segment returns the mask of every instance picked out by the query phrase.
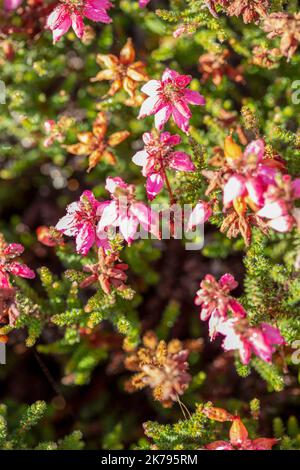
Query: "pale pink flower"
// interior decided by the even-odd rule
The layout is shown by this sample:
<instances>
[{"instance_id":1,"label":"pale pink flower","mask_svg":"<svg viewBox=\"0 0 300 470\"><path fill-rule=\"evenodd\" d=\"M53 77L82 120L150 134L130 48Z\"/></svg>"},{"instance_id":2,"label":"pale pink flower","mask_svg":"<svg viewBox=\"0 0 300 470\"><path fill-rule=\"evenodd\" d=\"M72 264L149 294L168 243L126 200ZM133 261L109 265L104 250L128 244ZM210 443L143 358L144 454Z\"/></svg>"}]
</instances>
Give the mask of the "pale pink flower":
<instances>
[{"instance_id":1,"label":"pale pink flower","mask_svg":"<svg viewBox=\"0 0 300 470\"><path fill-rule=\"evenodd\" d=\"M251 327L246 319L232 318L228 318L226 319L220 319L217 326L216 333L220 333L225 337L222 344L225 351L234 350L238 350L242 364L248 364L251 358L251 354L254 354L266 362L271 363L275 345L281 345L286 343L284 339L277 328L266 323L262 323L255 327Z\"/></svg>"},{"instance_id":2,"label":"pale pink flower","mask_svg":"<svg viewBox=\"0 0 300 470\"><path fill-rule=\"evenodd\" d=\"M204 201L200 200L191 212L188 221L187 226L187 230L192 230L195 226L199 225L203 225L211 216L213 212L211 207L209 203Z\"/></svg>"},{"instance_id":3,"label":"pale pink flower","mask_svg":"<svg viewBox=\"0 0 300 470\"><path fill-rule=\"evenodd\" d=\"M225 184L223 190L223 204L225 209L233 204L237 211L244 211L247 203L258 217L264 218L268 219L267 225L277 231L282 232L290 231L295 224L295 220L291 213L294 207L294 200L300 198L300 178L294 180L294 182L288 174L283 175L280 170L280 163L270 159L263 159L264 153L264 141L261 139L249 143L241 157L227 155L226 159L233 171L230 175ZM244 200L244 204L240 202Z\"/></svg>"},{"instance_id":4,"label":"pale pink flower","mask_svg":"<svg viewBox=\"0 0 300 470\"><path fill-rule=\"evenodd\" d=\"M137 231L139 224L148 232L152 233L158 237L158 229L157 214L149 207L141 201L137 201L135 197L135 186L126 183L119 177L108 177L106 180L106 189L111 195L111 201L107 201L103 203L103 208L98 226L96 231L101 232L105 229L111 227L117 227L129 245L131 244Z\"/></svg>"},{"instance_id":5,"label":"pale pink flower","mask_svg":"<svg viewBox=\"0 0 300 470\"><path fill-rule=\"evenodd\" d=\"M4 0L3 5L5 10L10 11L17 9L21 4L24 1L22 0Z\"/></svg>"},{"instance_id":6,"label":"pale pink flower","mask_svg":"<svg viewBox=\"0 0 300 470\"><path fill-rule=\"evenodd\" d=\"M14 243L9 244L0 251L0 288L10 288L9 274L25 278L31 279L35 278L35 273L26 265L12 260L22 254L25 248L20 244Z\"/></svg>"},{"instance_id":7,"label":"pale pink flower","mask_svg":"<svg viewBox=\"0 0 300 470\"><path fill-rule=\"evenodd\" d=\"M96 228L101 212L103 208L103 204L96 200L92 192L86 189L81 196L79 201L71 203L67 208L67 214L59 220L55 228L65 235L76 238L76 251L85 256L93 245L107 249L110 247L106 236L104 232L97 232Z\"/></svg>"},{"instance_id":8,"label":"pale pink flower","mask_svg":"<svg viewBox=\"0 0 300 470\"><path fill-rule=\"evenodd\" d=\"M212 323L220 318L226 318L229 311L230 312L239 318L245 317L246 313L242 305L229 294L231 290L235 289L238 285L233 276L227 273L222 276L218 282L213 275L209 274L206 275L200 284L200 290L198 290L196 294L195 303L197 306L201 306L200 317L204 322L210 318L211 318Z\"/></svg>"},{"instance_id":9,"label":"pale pink flower","mask_svg":"<svg viewBox=\"0 0 300 470\"><path fill-rule=\"evenodd\" d=\"M289 174L284 175L278 174L275 179L273 184L269 185L264 195L264 203L262 208L257 212L257 216L268 219L267 225L279 232L287 232L291 230L296 223L295 219L291 214L294 208L294 201L300 198L300 178L293 180Z\"/></svg>"},{"instance_id":10,"label":"pale pink flower","mask_svg":"<svg viewBox=\"0 0 300 470\"><path fill-rule=\"evenodd\" d=\"M85 17L96 22L109 23L112 21L106 11L112 7L111 1L107 0L61 0L60 4L54 9L47 19L47 28L51 30L53 34L53 41L55 43L72 27L77 37L81 39L84 33L84 27L83 18Z\"/></svg>"},{"instance_id":11,"label":"pale pink flower","mask_svg":"<svg viewBox=\"0 0 300 470\"><path fill-rule=\"evenodd\" d=\"M261 138L250 143L246 148L242 156L226 155L226 159L233 171L224 186L223 191L223 204L225 208L229 207L233 202L239 198L248 199L246 200L259 208L263 203L263 196L268 184L274 181L277 170L269 166L263 161L264 151L264 142ZM225 151L226 154L226 146Z\"/></svg>"},{"instance_id":12,"label":"pale pink flower","mask_svg":"<svg viewBox=\"0 0 300 470\"><path fill-rule=\"evenodd\" d=\"M147 83L141 89L148 97L142 104L138 118L141 119L154 114L155 116L155 126L158 130L162 130L168 119L172 116L176 124L183 132L188 133L189 123L192 114L189 108L189 104L198 105L205 105L205 98L197 92L186 88L193 78L188 75L181 75L174 70L166 69L162 76L162 80L151 80Z\"/></svg>"},{"instance_id":13,"label":"pale pink flower","mask_svg":"<svg viewBox=\"0 0 300 470\"><path fill-rule=\"evenodd\" d=\"M180 171L191 172L195 170L195 168L190 156L184 152L180 151L174 151L174 146L180 144L181 140L179 135L172 135L168 132L164 132L159 135L153 133L147 132L143 134L144 149L138 152L133 156L132 161L136 164L142 167L142 174L147 178L146 187L148 199L150 200L154 199L161 190L166 180L166 169L172 169Z\"/></svg>"}]
</instances>

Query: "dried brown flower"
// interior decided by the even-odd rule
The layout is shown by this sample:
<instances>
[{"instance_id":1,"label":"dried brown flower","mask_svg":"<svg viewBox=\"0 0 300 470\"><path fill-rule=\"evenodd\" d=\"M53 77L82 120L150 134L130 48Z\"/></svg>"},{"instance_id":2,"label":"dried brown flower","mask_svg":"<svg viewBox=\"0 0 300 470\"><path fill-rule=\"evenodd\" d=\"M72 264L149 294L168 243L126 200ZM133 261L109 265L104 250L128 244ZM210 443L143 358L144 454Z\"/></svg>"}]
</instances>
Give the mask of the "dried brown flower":
<instances>
[{"instance_id":1,"label":"dried brown flower","mask_svg":"<svg viewBox=\"0 0 300 470\"><path fill-rule=\"evenodd\" d=\"M84 288L96 282L99 282L103 290L107 294L111 293L111 287L121 290L126 287L125 283L127 279L127 276L125 272L128 268L127 264L118 262L120 261L118 254L114 253L105 254L103 248L99 248L98 253L98 261L96 264L84 266L84 271L92 273L86 279L81 282L80 287Z\"/></svg>"},{"instance_id":2,"label":"dried brown flower","mask_svg":"<svg viewBox=\"0 0 300 470\"><path fill-rule=\"evenodd\" d=\"M72 154L77 155L89 155L89 164L88 171L95 167L100 160L104 160L111 165L115 165L116 161L116 158L114 154L110 149L110 147L114 148L126 139L130 133L126 130L113 133L106 139L107 125L107 119L104 112L99 112L96 119L93 124L93 132L80 132L78 135L78 143L64 147Z\"/></svg>"},{"instance_id":3,"label":"dried brown flower","mask_svg":"<svg viewBox=\"0 0 300 470\"><path fill-rule=\"evenodd\" d=\"M269 49L259 46L254 47L254 48L252 52L253 56L252 60L253 64L257 65L263 68L271 69L277 67L278 65L278 60L283 56L278 48Z\"/></svg>"},{"instance_id":4,"label":"dried brown flower","mask_svg":"<svg viewBox=\"0 0 300 470\"><path fill-rule=\"evenodd\" d=\"M113 81L107 94L110 96L114 96L117 92L123 88L127 92L131 100L127 100L126 104L134 106L138 106L140 104L136 93L140 82L147 81L148 77L145 71L145 64L141 61L135 61L135 52L132 41L129 37L120 52L120 56L118 57L112 54L98 54L96 58L97 63L102 67L106 68L99 72L95 77L90 80L93 82L106 80L109 81Z\"/></svg>"},{"instance_id":5,"label":"dried brown flower","mask_svg":"<svg viewBox=\"0 0 300 470\"><path fill-rule=\"evenodd\" d=\"M277 13L273 13L268 16L264 19L263 28L265 32L270 33L266 36L270 39L277 37L281 37L280 44L280 52L290 60L293 55L297 49L300 41L300 13L296 13L292 14L281 12Z\"/></svg>"},{"instance_id":6,"label":"dried brown flower","mask_svg":"<svg viewBox=\"0 0 300 470\"><path fill-rule=\"evenodd\" d=\"M229 0L229 4L224 6L224 8L229 16L242 16L244 23L250 23L254 22L257 23L260 19L262 17L266 16L269 8L270 4L269 0Z\"/></svg>"},{"instance_id":7,"label":"dried brown flower","mask_svg":"<svg viewBox=\"0 0 300 470\"><path fill-rule=\"evenodd\" d=\"M211 77L213 82L217 87L221 82L223 77L226 76L230 79L236 82L243 82L244 80L242 73L242 68L243 67L239 66L235 68L231 66L228 62L229 56L230 58L230 53L228 49L224 49L220 54L214 53L208 53L204 54L199 57L199 70L202 75L202 81L206 81Z\"/></svg>"},{"instance_id":8,"label":"dried brown flower","mask_svg":"<svg viewBox=\"0 0 300 470\"><path fill-rule=\"evenodd\" d=\"M125 360L125 367L129 370L137 372L125 385L127 391L132 392L142 389L148 386L152 389L154 399L160 401L164 407L171 407L173 402L177 400L179 395L182 395L187 388L191 380L191 376L187 373L188 367L187 359L190 351L183 349L183 345L180 341L175 339L166 344L165 341L158 341L157 337L154 332L148 331L143 338L143 347L139 348L136 352L128 356Z\"/></svg>"}]
</instances>

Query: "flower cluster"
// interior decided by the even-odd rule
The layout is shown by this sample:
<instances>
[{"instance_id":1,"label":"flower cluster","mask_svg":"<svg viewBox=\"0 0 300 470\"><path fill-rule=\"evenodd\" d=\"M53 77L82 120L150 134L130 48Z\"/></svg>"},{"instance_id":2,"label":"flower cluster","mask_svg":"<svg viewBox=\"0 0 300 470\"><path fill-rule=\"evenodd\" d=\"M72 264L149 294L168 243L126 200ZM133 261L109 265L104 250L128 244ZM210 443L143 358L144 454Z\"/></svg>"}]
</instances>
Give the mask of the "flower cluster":
<instances>
[{"instance_id":1,"label":"flower cluster","mask_svg":"<svg viewBox=\"0 0 300 470\"><path fill-rule=\"evenodd\" d=\"M215 339L219 334L224 337L222 345L225 351L236 350L238 351L243 364L248 364L251 358L252 353L256 355L266 362L271 362L275 345L283 345L285 342L278 329L266 323L262 323L254 327L250 326L246 312L242 305L230 295L230 291L236 288L238 284L232 275L228 274L224 274L218 282L212 275L206 275L200 285L200 290L196 293L195 304L201 308L200 313L200 318L204 321L209 320L210 339Z\"/></svg>"},{"instance_id":2,"label":"flower cluster","mask_svg":"<svg viewBox=\"0 0 300 470\"><path fill-rule=\"evenodd\" d=\"M10 326L14 326L16 321L20 314L15 301L16 289L12 286L10 276L11 275L29 279L35 278L35 273L26 265L13 260L24 252L24 248L21 244L13 243L7 244L4 239L1 233L0 235L0 324L8 322ZM0 328L0 342L7 342L8 338L7 336L2 334Z\"/></svg>"},{"instance_id":3,"label":"flower cluster","mask_svg":"<svg viewBox=\"0 0 300 470\"><path fill-rule=\"evenodd\" d=\"M206 193L207 195L218 188L222 189L224 214L226 215L220 231L226 231L229 237L235 237L240 232L248 245L251 238L251 226L256 225L266 232L269 227L279 232L289 232L296 224L296 220L293 214L294 201L300 198L300 177L293 180L289 175L284 173L285 167L279 156L269 157L266 153L264 141L260 139L251 142L243 152L240 146L235 143L230 135L225 139L224 154L224 159L221 163L217 160L211 159L212 166L223 166L216 171L208 170L203 171L204 176L208 179L209 183Z\"/></svg>"},{"instance_id":4,"label":"flower cluster","mask_svg":"<svg viewBox=\"0 0 300 470\"><path fill-rule=\"evenodd\" d=\"M99 202L94 196L92 192L87 190L83 192L78 202L71 203L67 208L67 214L59 220L55 228L65 235L76 238L76 251L85 256L93 246L102 247L106 252L110 247L107 230L118 228L126 241L130 245L133 241L139 225L147 232L150 232L159 238L159 227L156 213L150 209L147 205L135 199L135 189L134 185L127 184L119 177L108 177L106 180L106 189L111 195L111 200Z\"/></svg>"},{"instance_id":5,"label":"flower cluster","mask_svg":"<svg viewBox=\"0 0 300 470\"><path fill-rule=\"evenodd\" d=\"M13 243L3 246L3 241L1 241L0 254L0 288L10 288L10 274L21 277L31 279L35 278L35 273L26 265L13 260L18 257L24 252L24 248L21 244Z\"/></svg>"},{"instance_id":6,"label":"flower cluster","mask_svg":"<svg viewBox=\"0 0 300 470\"><path fill-rule=\"evenodd\" d=\"M280 52L290 60L296 51L299 45L300 41L300 13L290 14L283 12L279 12L277 13L273 13L268 16L264 18L263 27L264 31L268 33L268 38L271 39L278 37L280 37Z\"/></svg>"},{"instance_id":7,"label":"flower cluster","mask_svg":"<svg viewBox=\"0 0 300 470\"><path fill-rule=\"evenodd\" d=\"M142 173L147 179L146 187L148 199L153 200L163 187L164 183L168 182L166 171L168 169L190 172L196 170L190 156L184 152L173 150L174 146L180 144L181 140L180 136L176 134L172 135L168 132L164 132L160 134L147 132L143 134L144 149L138 152L133 156L132 161L136 164L142 167Z\"/></svg>"},{"instance_id":8,"label":"flower cluster","mask_svg":"<svg viewBox=\"0 0 300 470\"><path fill-rule=\"evenodd\" d=\"M155 115L155 126L158 130L162 130L169 119L172 116L176 124L183 132L187 134L189 129L189 122L192 114L189 108L189 104L196 105L205 105L205 98L197 92L187 88L193 78L188 75L181 75L177 72L170 69L166 69L163 74L161 80L151 80L147 83L141 89L148 97L142 104L139 115L139 119L145 118L146 116Z\"/></svg>"},{"instance_id":9,"label":"flower cluster","mask_svg":"<svg viewBox=\"0 0 300 470\"><path fill-rule=\"evenodd\" d=\"M131 244L137 231L139 224L146 232L150 232L159 238L159 228L156 213L149 208L146 204L136 200L135 195L135 189L134 185L125 183L120 177L107 177L105 189L111 194L111 200L102 203L103 211L98 226L98 231L102 231L111 227L119 228L119 230L128 244Z\"/></svg>"},{"instance_id":10,"label":"flower cluster","mask_svg":"<svg viewBox=\"0 0 300 470\"><path fill-rule=\"evenodd\" d=\"M153 395L154 399L160 401L164 407L171 407L174 401L177 401L179 396L183 394L191 381L191 377L188 372L188 364L187 360L189 353L188 349L183 349L182 343L178 340L173 340L166 344L165 341L159 341L154 333L149 331L143 338L143 346L125 359L125 367L129 370L138 372L126 383L126 390L130 392L142 389L148 386L153 390Z\"/></svg>"},{"instance_id":11,"label":"flower cluster","mask_svg":"<svg viewBox=\"0 0 300 470\"><path fill-rule=\"evenodd\" d=\"M96 200L92 192L86 189L81 196L79 201L71 203L67 208L67 214L59 220L55 228L66 236L75 237L76 241L76 251L84 256L86 255L94 244L99 247L106 249L110 246L109 245L106 235L97 232L97 224L99 220L99 215L101 214L102 204Z\"/></svg>"},{"instance_id":12,"label":"flower cluster","mask_svg":"<svg viewBox=\"0 0 300 470\"><path fill-rule=\"evenodd\" d=\"M95 22L108 23L112 21L106 12L113 6L109 0L61 0L59 4L47 18L47 27L53 32L53 42L55 43L60 40L63 35L72 27L76 35L80 39L82 39L84 32L84 27L83 18L85 17Z\"/></svg>"},{"instance_id":13,"label":"flower cluster","mask_svg":"<svg viewBox=\"0 0 300 470\"><path fill-rule=\"evenodd\" d=\"M207 5L209 9L213 16L217 16L216 6L219 5L224 9L228 16L241 16L245 24L246 23L258 23L261 17L265 17L267 13L270 6L269 0L206 0Z\"/></svg>"}]
</instances>

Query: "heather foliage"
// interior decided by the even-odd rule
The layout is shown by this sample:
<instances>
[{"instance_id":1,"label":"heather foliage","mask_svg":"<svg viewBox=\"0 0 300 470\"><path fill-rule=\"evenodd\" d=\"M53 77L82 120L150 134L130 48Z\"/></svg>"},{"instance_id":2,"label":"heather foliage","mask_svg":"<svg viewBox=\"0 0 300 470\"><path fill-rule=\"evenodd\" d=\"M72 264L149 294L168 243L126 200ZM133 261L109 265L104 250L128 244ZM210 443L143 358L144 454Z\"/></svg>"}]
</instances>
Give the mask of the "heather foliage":
<instances>
[{"instance_id":1,"label":"heather foliage","mask_svg":"<svg viewBox=\"0 0 300 470\"><path fill-rule=\"evenodd\" d=\"M7 363L0 370L0 449L82 449L107 449L284 450L300 448L299 424L294 415L299 404L300 318L300 168L299 73L300 13L296 2L281 0L154 0L148 1L114 0L4 0L0 6L0 203L0 344L6 345Z\"/></svg>"}]
</instances>

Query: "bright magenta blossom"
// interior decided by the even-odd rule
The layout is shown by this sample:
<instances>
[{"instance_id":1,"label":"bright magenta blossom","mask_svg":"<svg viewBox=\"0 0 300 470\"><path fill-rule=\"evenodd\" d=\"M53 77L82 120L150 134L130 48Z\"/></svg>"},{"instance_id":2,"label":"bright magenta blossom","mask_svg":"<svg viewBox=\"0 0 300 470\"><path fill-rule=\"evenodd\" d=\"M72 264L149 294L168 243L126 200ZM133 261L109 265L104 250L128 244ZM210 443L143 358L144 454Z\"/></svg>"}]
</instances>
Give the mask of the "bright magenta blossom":
<instances>
[{"instance_id":1,"label":"bright magenta blossom","mask_svg":"<svg viewBox=\"0 0 300 470\"><path fill-rule=\"evenodd\" d=\"M272 355L275 349L274 346L285 344L284 338L282 337L278 328L272 326L266 323L262 323L256 327L250 327L248 321L246 320L235 318L228 319L221 319L218 323L216 332L221 334L225 337L222 344L225 351L234 350L238 350L241 360L243 364L248 364L253 353L264 361L270 363L272 360Z\"/></svg>"},{"instance_id":2,"label":"bright magenta blossom","mask_svg":"<svg viewBox=\"0 0 300 470\"><path fill-rule=\"evenodd\" d=\"M150 1L151 0L139 0L139 6L142 8L146 7Z\"/></svg>"},{"instance_id":3,"label":"bright magenta blossom","mask_svg":"<svg viewBox=\"0 0 300 470\"><path fill-rule=\"evenodd\" d=\"M110 247L107 239L105 233L96 232L96 227L100 217L103 204L96 200L92 192L87 190L86 189L81 196L79 201L71 203L67 208L67 214L59 220L55 228L67 236L76 237L76 251L85 256L93 245L107 249Z\"/></svg>"},{"instance_id":4,"label":"bright magenta blossom","mask_svg":"<svg viewBox=\"0 0 300 470\"><path fill-rule=\"evenodd\" d=\"M119 177L108 177L106 180L106 189L110 192L112 200L103 203L103 211L97 229L99 233L110 227L117 227L129 245L131 244L137 231L139 224L141 225L146 232L150 232L158 237L158 233L157 214L150 209L145 203L135 200L135 186L126 183Z\"/></svg>"},{"instance_id":5,"label":"bright magenta blossom","mask_svg":"<svg viewBox=\"0 0 300 470\"><path fill-rule=\"evenodd\" d=\"M15 257L19 256L24 252L24 247L20 244L15 243L11 243L1 250L0 255L0 288L9 288L10 286L9 274L25 278L32 279L35 277L35 273L26 265L18 262L12 261Z\"/></svg>"},{"instance_id":6,"label":"bright magenta blossom","mask_svg":"<svg viewBox=\"0 0 300 470\"><path fill-rule=\"evenodd\" d=\"M181 141L180 135L172 135L168 132L164 132L159 135L153 133L147 132L143 134L144 149L136 153L132 159L134 163L142 167L142 174L147 178L146 187L148 199L153 200L161 190L166 180L166 170L171 169L189 172L196 170L190 156L184 152L180 151L174 151L174 146L178 145Z\"/></svg>"},{"instance_id":7,"label":"bright magenta blossom","mask_svg":"<svg viewBox=\"0 0 300 470\"><path fill-rule=\"evenodd\" d=\"M83 18L85 17L96 22L109 23L112 21L106 11L112 7L110 0L61 0L61 2L52 12L47 19L47 27L53 32L53 41L55 43L72 27L77 37L81 39L84 33L84 27Z\"/></svg>"},{"instance_id":8,"label":"bright magenta blossom","mask_svg":"<svg viewBox=\"0 0 300 470\"><path fill-rule=\"evenodd\" d=\"M17 9L21 4L23 0L4 0L3 5L5 10L9 11Z\"/></svg>"},{"instance_id":9,"label":"bright magenta blossom","mask_svg":"<svg viewBox=\"0 0 300 470\"><path fill-rule=\"evenodd\" d=\"M174 70L166 69L162 76L162 80L151 80L147 83L141 89L148 97L142 104L138 118L140 119L151 115L155 115L155 126L158 130L162 130L168 119L172 116L176 124L183 132L188 133L189 123L192 114L189 108L189 104L196 105L205 105L205 98L197 92L186 88L193 78L188 75L181 75Z\"/></svg>"}]
</instances>

